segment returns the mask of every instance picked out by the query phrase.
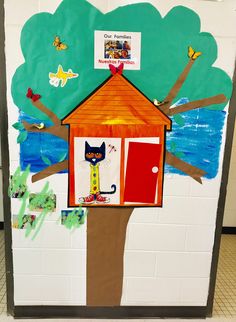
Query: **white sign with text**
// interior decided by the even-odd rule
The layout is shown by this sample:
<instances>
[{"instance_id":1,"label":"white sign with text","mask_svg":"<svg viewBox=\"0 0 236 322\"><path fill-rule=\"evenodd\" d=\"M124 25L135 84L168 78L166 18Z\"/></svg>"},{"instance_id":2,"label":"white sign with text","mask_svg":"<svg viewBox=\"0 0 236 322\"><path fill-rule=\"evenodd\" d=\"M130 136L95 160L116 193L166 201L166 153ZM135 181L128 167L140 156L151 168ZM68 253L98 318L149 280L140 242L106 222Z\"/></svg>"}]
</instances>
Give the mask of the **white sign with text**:
<instances>
[{"instance_id":1,"label":"white sign with text","mask_svg":"<svg viewBox=\"0 0 236 322\"><path fill-rule=\"evenodd\" d=\"M94 69L109 69L109 63L117 67L122 63L124 63L124 68L130 70L140 70L141 54L141 32L136 32L106 31L96 30L94 37Z\"/></svg>"}]
</instances>

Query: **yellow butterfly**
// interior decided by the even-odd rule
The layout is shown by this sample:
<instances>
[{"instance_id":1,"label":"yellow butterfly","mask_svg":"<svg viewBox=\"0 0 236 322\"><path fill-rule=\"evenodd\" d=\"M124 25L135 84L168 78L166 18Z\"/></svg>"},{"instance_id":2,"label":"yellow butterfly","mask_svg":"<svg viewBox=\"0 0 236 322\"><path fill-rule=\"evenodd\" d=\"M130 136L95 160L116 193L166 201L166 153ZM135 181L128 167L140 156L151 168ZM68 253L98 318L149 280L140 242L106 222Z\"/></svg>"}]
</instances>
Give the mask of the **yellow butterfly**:
<instances>
[{"instance_id":1,"label":"yellow butterfly","mask_svg":"<svg viewBox=\"0 0 236 322\"><path fill-rule=\"evenodd\" d=\"M64 50L68 48L69 47L65 44L61 42L60 37L56 36L53 43L53 46L55 46L57 50Z\"/></svg>"},{"instance_id":2,"label":"yellow butterfly","mask_svg":"<svg viewBox=\"0 0 236 322\"><path fill-rule=\"evenodd\" d=\"M193 48L190 46L188 48L188 54L189 58L193 59L191 60L196 60L198 57L202 55L202 52L195 52Z\"/></svg>"}]
</instances>

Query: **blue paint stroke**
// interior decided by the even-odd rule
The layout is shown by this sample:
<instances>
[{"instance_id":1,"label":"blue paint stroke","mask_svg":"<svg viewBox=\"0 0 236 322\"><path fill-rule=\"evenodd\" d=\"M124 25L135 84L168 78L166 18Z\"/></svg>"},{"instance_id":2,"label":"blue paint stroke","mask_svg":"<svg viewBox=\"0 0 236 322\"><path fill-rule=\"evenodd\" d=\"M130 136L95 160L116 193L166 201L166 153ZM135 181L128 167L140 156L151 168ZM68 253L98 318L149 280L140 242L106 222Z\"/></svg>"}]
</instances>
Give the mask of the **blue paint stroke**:
<instances>
[{"instance_id":1,"label":"blue paint stroke","mask_svg":"<svg viewBox=\"0 0 236 322\"><path fill-rule=\"evenodd\" d=\"M186 97L182 97L184 98L181 98L175 103L171 106L172 108L180 105L185 104L189 102L189 99Z\"/></svg>"},{"instance_id":2,"label":"blue paint stroke","mask_svg":"<svg viewBox=\"0 0 236 322\"><path fill-rule=\"evenodd\" d=\"M212 179L217 175L219 164L219 158L222 141L222 131L226 115L225 111L214 111L202 108L182 113L181 114L185 121L185 125L183 127L179 127L174 121L172 124L172 131L167 133L167 149L171 151L171 142L175 142L176 147L176 151L184 153L182 160L207 172L206 173L205 178ZM166 164L165 167L165 173L174 173L184 175L184 173Z\"/></svg>"},{"instance_id":3,"label":"blue paint stroke","mask_svg":"<svg viewBox=\"0 0 236 322\"><path fill-rule=\"evenodd\" d=\"M206 108L202 108L179 114L184 118L184 126L180 127L172 118L172 131L167 133L167 149L172 152L173 142L176 150L176 154L182 155L181 159L186 162L207 172L205 178L212 179L217 175L219 164L219 158L222 141L222 132L226 115L226 111L209 110ZM44 133L29 133L27 140L20 144L20 161L21 169L24 171L29 163L31 166L31 172L37 172L42 170L47 167L40 156L45 155L53 164L58 162L62 155L68 152L68 143L61 139L52 135ZM39 123L43 121L30 117L21 111L19 121L24 120L30 123ZM172 173L185 175L183 172L165 164L165 173ZM173 105L176 106L189 102L188 98L182 98ZM52 125L52 122L44 122L46 126ZM65 170L60 173L66 173L69 171Z\"/></svg>"},{"instance_id":4,"label":"blue paint stroke","mask_svg":"<svg viewBox=\"0 0 236 322\"><path fill-rule=\"evenodd\" d=\"M24 171L29 163L31 165L30 170L32 172L38 172L49 166L42 160L42 156L44 156L50 160L52 164L58 163L61 157L68 152L68 143L62 139L50 134L44 133L28 133L27 140L20 144L20 161L21 169ZM47 127L52 125L52 122L48 121L44 121L28 116L24 112L20 111L19 121L25 120L29 123L39 123L43 122ZM67 170L64 170L59 173L67 173Z\"/></svg>"}]
</instances>

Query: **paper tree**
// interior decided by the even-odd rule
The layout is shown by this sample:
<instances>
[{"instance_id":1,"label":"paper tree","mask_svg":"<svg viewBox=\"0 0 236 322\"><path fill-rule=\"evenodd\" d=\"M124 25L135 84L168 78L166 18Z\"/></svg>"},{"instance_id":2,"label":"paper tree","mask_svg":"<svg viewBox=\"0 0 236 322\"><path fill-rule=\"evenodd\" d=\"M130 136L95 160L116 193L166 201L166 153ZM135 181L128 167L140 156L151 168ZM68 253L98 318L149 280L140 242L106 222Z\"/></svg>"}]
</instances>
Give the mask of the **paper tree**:
<instances>
[{"instance_id":1,"label":"paper tree","mask_svg":"<svg viewBox=\"0 0 236 322\"><path fill-rule=\"evenodd\" d=\"M12 84L12 94L16 105L25 113L16 126L20 131L21 148L28 144L32 147L28 133L38 133L42 136L51 135L62 140L51 148L51 159L43 155L45 168L33 175L32 181L35 182L51 175L68 169L68 160L59 156L54 159L58 147L68 140L68 128L61 124L61 120L67 115L108 77L110 72L106 70L94 70L93 65L94 44L93 40L94 30L109 30L140 31L142 34L141 71L124 71L124 75L143 93L152 101L155 97L157 107L169 117L175 116L172 133L167 137L167 146L171 149L165 153L165 162L201 183L204 175L212 178L217 175L223 126L226 113L223 110L231 96L232 86L231 81L225 72L213 66L217 56L217 45L212 35L200 31L200 20L197 14L184 7L174 7L163 19L155 8L148 4L138 4L121 8L104 15L85 1L64 0L54 15L44 13L34 16L27 22L22 31L21 44L25 62L15 73ZM123 255L127 223L134 208L130 207L122 209L108 208L91 209L88 216L87 305L98 306L119 305L122 291L123 269ZM191 132L190 136L180 115L187 115L195 110L199 113L187 125ZM59 36L67 48L59 51L55 45L55 36ZM29 88L43 97L25 97ZM176 145L175 138L184 143L180 146L186 153L180 154ZM175 103L186 96L189 101L173 108ZM36 121L27 121L25 114L34 117ZM210 157L204 162L206 153ZM34 160L30 165L34 169ZM175 171L172 167L169 171ZM100 245L99 251L96 245Z\"/></svg>"}]
</instances>

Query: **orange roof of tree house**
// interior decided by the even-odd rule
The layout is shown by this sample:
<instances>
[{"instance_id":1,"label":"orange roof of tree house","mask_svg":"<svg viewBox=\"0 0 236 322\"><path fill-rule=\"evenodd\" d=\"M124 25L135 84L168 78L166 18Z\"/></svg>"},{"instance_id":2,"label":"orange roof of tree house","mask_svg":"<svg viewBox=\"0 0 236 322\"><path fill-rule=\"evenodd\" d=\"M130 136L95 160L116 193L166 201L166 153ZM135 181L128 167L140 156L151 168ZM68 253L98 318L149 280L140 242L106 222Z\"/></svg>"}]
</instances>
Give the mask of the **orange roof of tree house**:
<instances>
[{"instance_id":1,"label":"orange roof of tree house","mask_svg":"<svg viewBox=\"0 0 236 322\"><path fill-rule=\"evenodd\" d=\"M171 130L171 120L163 113L148 99L127 80L123 75L116 74L107 79L104 84L101 86L64 119L62 123L65 124L77 124L115 125L165 125L167 130Z\"/></svg>"}]
</instances>

